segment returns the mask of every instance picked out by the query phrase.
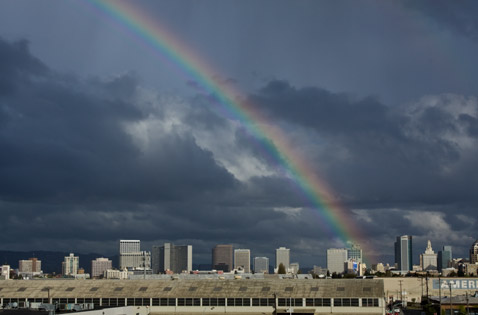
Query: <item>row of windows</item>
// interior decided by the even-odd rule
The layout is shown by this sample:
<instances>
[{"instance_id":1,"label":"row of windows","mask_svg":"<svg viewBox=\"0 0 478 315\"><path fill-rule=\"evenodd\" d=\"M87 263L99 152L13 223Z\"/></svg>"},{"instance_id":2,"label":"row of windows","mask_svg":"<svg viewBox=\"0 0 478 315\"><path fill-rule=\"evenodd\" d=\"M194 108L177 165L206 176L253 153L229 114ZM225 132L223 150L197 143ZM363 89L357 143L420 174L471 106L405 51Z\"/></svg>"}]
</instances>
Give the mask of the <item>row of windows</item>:
<instances>
[{"instance_id":1,"label":"row of windows","mask_svg":"<svg viewBox=\"0 0 478 315\"><path fill-rule=\"evenodd\" d=\"M131 306L201 306L274 306L275 298L202 298L202 305L201 298L121 298L77 298L76 303L92 303L97 307L99 306L108 307ZM333 307L359 307L359 298L333 298ZM330 307L332 298L305 298L305 306L326 307ZM296 307L303 307L304 298L278 298L278 306L281 307L291 306ZM3 298L3 305L7 304L11 302L18 302L27 300L31 302L39 302L48 303L48 298L42 298L18 299L16 298ZM362 307L379 307L379 300L376 298L362 298ZM74 298L53 298L51 302L63 304L70 303L75 303Z\"/></svg>"}]
</instances>

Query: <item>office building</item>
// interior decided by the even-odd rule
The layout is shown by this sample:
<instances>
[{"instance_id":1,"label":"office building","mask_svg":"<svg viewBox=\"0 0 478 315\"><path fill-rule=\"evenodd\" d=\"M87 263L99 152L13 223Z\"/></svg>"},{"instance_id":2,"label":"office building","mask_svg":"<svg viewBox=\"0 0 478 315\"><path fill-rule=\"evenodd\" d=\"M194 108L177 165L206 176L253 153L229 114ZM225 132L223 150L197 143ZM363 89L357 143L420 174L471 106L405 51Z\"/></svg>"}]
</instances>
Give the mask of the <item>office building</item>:
<instances>
[{"instance_id":1,"label":"office building","mask_svg":"<svg viewBox=\"0 0 478 315\"><path fill-rule=\"evenodd\" d=\"M229 244L224 245L216 245L212 250L212 269L219 270L223 270L221 271L227 272L231 271L233 267L233 246Z\"/></svg>"},{"instance_id":2,"label":"office building","mask_svg":"<svg viewBox=\"0 0 478 315\"><path fill-rule=\"evenodd\" d=\"M103 276L105 271L109 269L112 269L112 261L107 258L97 258L96 260L92 260L91 265L91 276L94 277L98 277Z\"/></svg>"},{"instance_id":3,"label":"office building","mask_svg":"<svg viewBox=\"0 0 478 315\"><path fill-rule=\"evenodd\" d=\"M474 264L478 262L478 240L476 240L472 245L469 252L470 262L470 264Z\"/></svg>"},{"instance_id":4,"label":"office building","mask_svg":"<svg viewBox=\"0 0 478 315\"><path fill-rule=\"evenodd\" d=\"M269 258L265 257L255 257L254 260L254 272L257 273L269 273Z\"/></svg>"},{"instance_id":5,"label":"office building","mask_svg":"<svg viewBox=\"0 0 478 315\"><path fill-rule=\"evenodd\" d=\"M412 236L408 235L402 236L397 236L395 244L395 263L397 266L397 270L404 272L411 271L413 267L412 244Z\"/></svg>"},{"instance_id":6,"label":"office building","mask_svg":"<svg viewBox=\"0 0 478 315\"><path fill-rule=\"evenodd\" d=\"M63 276L70 276L78 274L79 264L79 257L74 255L73 253L70 253L69 256L64 257L64 261L62 263L62 272Z\"/></svg>"},{"instance_id":7,"label":"office building","mask_svg":"<svg viewBox=\"0 0 478 315\"><path fill-rule=\"evenodd\" d=\"M278 269L280 264L282 263L284 265L286 272L290 267L290 249L288 249L284 247L278 247L280 248L276 249L276 267L275 265L276 271L276 273Z\"/></svg>"},{"instance_id":8,"label":"office building","mask_svg":"<svg viewBox=\"0 0 478 315\"><path fill-rule=\"evenodd\" d=\"M420 265L423 271L428 271L437 270L437 254L433 251L430 240L428 240L427 245L427 247L424 253L420 255Z\"/></svg>"},{"instance_id":9,"label":"office building","mask_svg":"<svg viewBox=\"0 0 478 315\"><path fill-rule=\"evenodd\" d=\"M234 252L234 269L239 270L239 269L243 269L245 273L250 273L251 270L250 265L250 250L248 249L235 249Z\"/></svg>"},{"instance_id":10,"label":"office building","mask_svg":"<svg viewBox=\"0 0 478 315\"><path fill-rule=\"evenodd\" d=\"M41 265L41 261L36 258L31 258L27 260L19 260L19 274L23 276L28 276L32 277L36 275L40 275L42 274Z\"/></svg>"},{"instance_id":11,"label":"office building","mask_svg":"<svg viewBox=\"0 0 478 315\"><path fill-rule=\"evenodd\" d=\"M162 246L153 246L153 273L177 273L188 272L192 271L192 245L175 245L170 243L166 243Z\"/></svg>"},{"instance_id":12,"label":"office building","mask_svg":"<svg viewBox=\"0 0 478 315\"><path fill-rule=\"evenodd\" d=\"M450 265L452 260L452 246L443 246L443 247L442 251L439 251L438 254L438 262L437 260L438 267L438 271L441 272L442 272L442 270L447 268L451 266Z\"/></svg>"},{"instance_id":13,"label":"office building","mask_svg":"<svg viewBox=\"0 0 478 315\"><path fill-rule=\"evenodd\" d=\"M348 254L347 249L343 248L330 248L332 249L327 249L327 268L330 274L337 273L335 274L340 274L344 272L344 264L347 260L348 258Z\"/></svg>"},{"instance_id":14,"label":"office building","mask_svg":"<svg viewBox=\"0 0 478 315\"><path fill-rule=\"evenodd\" d=\"M120 269L137 270L151 269L151 253L146 251L141 251L140 244L140 240L120 240L119 247L119 265Z\"/></svg>"},{"instance_id":15,"label":"office building","mask_svg":"<svg viewBox=\"0 0 478 315\"><path fill-rule=\"evenodd\" d=\"M350 259L354 260L354 261L362 263L362 250L359 244L353 243L351 243L349 247L348 249L347 247L347 258Z\"/></svg>"}]
</instances>

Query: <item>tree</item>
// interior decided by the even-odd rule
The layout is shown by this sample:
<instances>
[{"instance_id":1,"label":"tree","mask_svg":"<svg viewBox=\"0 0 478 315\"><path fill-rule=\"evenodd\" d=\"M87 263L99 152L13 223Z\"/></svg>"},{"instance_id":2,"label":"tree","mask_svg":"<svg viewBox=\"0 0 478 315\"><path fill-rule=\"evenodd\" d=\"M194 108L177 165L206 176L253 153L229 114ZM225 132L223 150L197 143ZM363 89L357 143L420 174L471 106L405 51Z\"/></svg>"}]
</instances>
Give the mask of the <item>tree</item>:
<instances>
[{"instance_id":1,"label":"tree","mask_svg":"<svg viewBox=\"0 0 478 315\"><path fill-rule=\"evenodd\" d=\"M286 274L285 266L281 263L280 262L278 269L278 274Z\"/></svg>"}]
</instances>

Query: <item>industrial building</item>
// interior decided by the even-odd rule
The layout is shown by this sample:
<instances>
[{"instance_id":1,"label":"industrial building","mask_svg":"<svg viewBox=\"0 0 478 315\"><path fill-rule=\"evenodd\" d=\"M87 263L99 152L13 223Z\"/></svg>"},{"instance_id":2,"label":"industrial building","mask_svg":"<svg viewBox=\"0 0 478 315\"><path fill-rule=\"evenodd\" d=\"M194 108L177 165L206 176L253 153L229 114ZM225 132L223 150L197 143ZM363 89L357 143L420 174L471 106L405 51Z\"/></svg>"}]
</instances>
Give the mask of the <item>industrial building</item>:
<instances>
[{"instance_id":1,"label":"industrial building","mask_svg":"<svg viewBox=\"0 0 478 315\"><path fill-rule=\"evenodd\" d=\"M278 279L253 280L247 279L223 280L218 279L196 280L170 280L36 280L0 281L0 304L5 305L12 302L21 303L25 301L63 304L70 303L93 303L96 308L104 308L134 306L139 310L147 309L149 314L213 314L217 313L236 314L272 314L276 313L315 314L384 314L385 308L383 280L366 279L324 279L320 280Z\"/></svg>"}]
</instances>

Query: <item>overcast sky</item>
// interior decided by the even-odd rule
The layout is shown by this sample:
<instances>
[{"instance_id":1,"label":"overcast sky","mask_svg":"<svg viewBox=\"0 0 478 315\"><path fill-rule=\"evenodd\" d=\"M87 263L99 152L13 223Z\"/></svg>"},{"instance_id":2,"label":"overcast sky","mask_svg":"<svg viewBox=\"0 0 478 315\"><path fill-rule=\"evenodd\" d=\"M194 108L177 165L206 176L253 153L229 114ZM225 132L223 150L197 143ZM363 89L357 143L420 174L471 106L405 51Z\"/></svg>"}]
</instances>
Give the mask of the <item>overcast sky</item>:
<instances>
[{"instance_id":1,"label":"overcast sky","mask_svg":"<svg viewBox=\"0 0 478 315\"><path fill-rule=\"evenodd\" d=\"M54 250L116 254L119 239L141 239L144 250L165 242L194 245L194 263L210 263L212 246L230 242L237 248L250 248L253 256L268 256L274 262L274 249L280 246L291 248L291 259L304 266L325 265L326 248L343 246L339 239L330 238L321 228L320 217L291 181L268 159L238 121L222 115L200 90L158 56L84 1L42 1L4 0L0 5L0 250ZM393 262L395 236L409 234L414 236L415 264L429 239L436 252L444 245L452 245L455 257L468 257L468 249L477 237L478 178L478 1L216 1L134 1L134 5L147 13L214 69L214 78L232 85L272 124L284 131L292 139L294 151L301 155L344 207L354 225L366 237L372 261Z\"/></svg>"}]
</instances>

